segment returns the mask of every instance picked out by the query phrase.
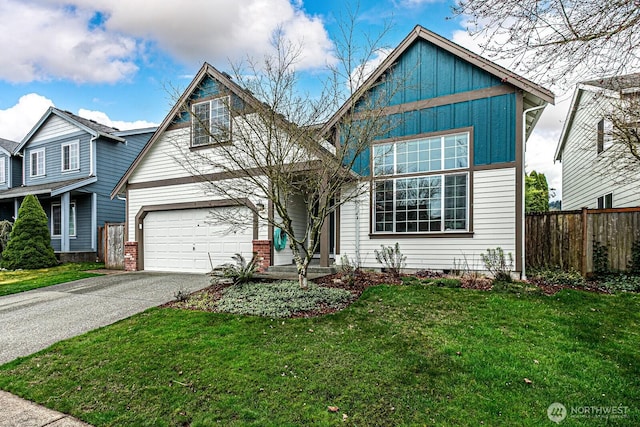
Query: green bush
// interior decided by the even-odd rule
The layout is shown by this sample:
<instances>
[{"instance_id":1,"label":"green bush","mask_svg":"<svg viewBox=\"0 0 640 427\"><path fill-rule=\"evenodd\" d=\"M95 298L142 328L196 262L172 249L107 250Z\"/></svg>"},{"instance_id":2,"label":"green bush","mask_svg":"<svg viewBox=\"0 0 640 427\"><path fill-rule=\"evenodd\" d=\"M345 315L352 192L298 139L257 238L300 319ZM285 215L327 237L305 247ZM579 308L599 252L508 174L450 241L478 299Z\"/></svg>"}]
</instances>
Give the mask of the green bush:
<instances>
[{"instance_id":1,"label":"green bush","mask_svg":"<svg viewBox=\"0 0 640 427\"><path fill-rule=\"evenodd\" d=\"M636 275L640 275L640 240L636 240L632 245L631 254L631 259L630 259L627 267L630 274Z\"/></svg>"},{"instance_id":2,"label":"green bush","mask_svg":"<svg viewBox=\"0 0 640 427\"><path fill-rule=\"evenodd\" d=\"M10 235L13 225L11 221L6 220L2 220L0 223L0 254L6 248ZM1 259L1 254L0 257Z\"/></svg>"},{"instance_id":3,"label":"green bush","mask_svg":"<svg viewBox=\"0 0 640 427\"><path fill-rule=\"evenodd\" d=\"M558 269L546 269L542 270L531 270L528 272L529 280L535 283L540 283L548 285L555 285L575 287L582 287L586 284L585 280L579 272L575 270L565 271Z\"/></svg>"},{"instance_id":4,"label":"green bush","mask_svg":"<svg viewBox=\"0 0 640 427\"><path fill-rule=\"evenodd\" d=\"M623 274L616 274L614 275L609 275L603 278L599 283L600 287L608 290L613 292L620 291L636 292L640 292L640 276L629 275Z\"/></svg>"},{"instance_id":5,"label":"green bush","mask_svg":"<svg viewBox=\"0 0 640 427\"><path fill-rule=\"evenodd\" d=\"M387 246L381 245L381 250L374 250L375 257L378 263L382 264L384 269L397 278L406 264L406 256L402 254L397 241L394 246Z\"/></svg>"},{"instance_id":6,"label":"green bush","mask_svg":"<svg viewBox=\"0 0 640 427\"><path fill-rule=\"evenodd\" d=\"M34 269L51 267L58 264L51 243L47 217L37 198L32 195L27 195L19 208L18 217L15 222L7 245L2 254L1 267L9 269Z\"/></svg>"},{"instance_id":7,"label":"green bush","mask_svg":"<svg viewBox=\"0 0 640 427\"><path fill-rule=\"evenodd\" d=\"M493 276L496 281L507 282L511 282L512 280L510 273L513 269L513 257L510 252L505 254L502 248L498 247L495 249L487 249L487 254L481 254L481 258L486 268Z\"/></svg>"},{"instance_id":8,"label":"green bush","mask_svg":"<svg viewBox=\"0 0 640 427\"><path fill-rule=\"evenodd\" d=\"M223 292L222 297L217 303L217 311L235 314L239 314L278 318L289 317L297 313L315 310L321 308L339 309L347 305L353 298L351 293L343 289L321 287L311 283L307 289L301 289L297 281L282 281L270 283L248 283L226 288Z\"/></svg>"},{"instance_id":9,"label":"green bush","mask_svg":"<svg viewBox=\"0 0 640 427\"><path fill-rule=\"evenodd\" d=\"M231 257L235 263L227 263L217 267L210 273L213 277L212 283L218 282L220 275L225 278L233 280L233 284L245 283L251 280L258 269L258 254L254 252L251 259L248 263L240 253L237 253Z\"/></svg>"}]
</instances>

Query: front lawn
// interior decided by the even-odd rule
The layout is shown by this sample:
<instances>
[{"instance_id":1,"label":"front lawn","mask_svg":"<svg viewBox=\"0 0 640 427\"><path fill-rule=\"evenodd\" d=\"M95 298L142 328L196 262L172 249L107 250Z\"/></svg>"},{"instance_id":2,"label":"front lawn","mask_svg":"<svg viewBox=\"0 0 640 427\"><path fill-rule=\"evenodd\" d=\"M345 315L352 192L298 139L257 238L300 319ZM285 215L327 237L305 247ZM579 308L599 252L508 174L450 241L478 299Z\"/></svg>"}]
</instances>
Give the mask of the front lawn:
<instances>
[{"instance_id":1,"label":"front lawn","mask_svg":"<svg viewBox=\"0 0 640 427\"><path fill-rule=\"evenodd\" d=\"M277 319L163 308L156 308L104 328L58 344L31 357L17 360L0 368L0 388L80 418L96 426L255 425L551 425L546 410L554 401L576 410L565 425L589 425L604 421L584 412L584 408L625 408L625 417L608 419L610 425L640 425L640 294L607 295L567 290L551 296L503 292L488 292L413 284L408 286L376 286L365 291L360 300L343 311L318 318ZM340 409L330 413L330 405Z\"/></svg>"},{"instance_id":2,"label":"front lawn","mask_svg":"<svg viewBox=\"0 0 640 427\"><path fill-rule=\"evenodd\" d=\"M0 296L12 294L39 288L72 281L90 277L98 276L99 274L85 272L88 270L104 268L104 265L100 263L69 263L49 268L30 270L10 270L0 271Z\"/></svg>"}]
</instances>

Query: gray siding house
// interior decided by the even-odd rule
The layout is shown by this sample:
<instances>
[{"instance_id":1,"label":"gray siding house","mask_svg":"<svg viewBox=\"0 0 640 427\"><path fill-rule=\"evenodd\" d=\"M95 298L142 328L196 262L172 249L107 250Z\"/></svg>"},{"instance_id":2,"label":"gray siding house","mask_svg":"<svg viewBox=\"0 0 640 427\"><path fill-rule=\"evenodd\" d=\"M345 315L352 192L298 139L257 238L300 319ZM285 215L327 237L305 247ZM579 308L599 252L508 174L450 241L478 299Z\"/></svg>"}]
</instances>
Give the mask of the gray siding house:
<instances>
[{"instance_id":1,"label":"gray siding house","mask_svg":"<svg viewBox=\"0 0 640 427\"><path fill-rule=\"evenodd\" d=\"M110 192L154 132L155 128L122 131L75 115L70 112L51 107L21 142L12 146L10 140L0 145L0 165L6 156L5 174L8 179L4 186L0 181L0 219L11 219L16 217L22 199L28 194L36 195L48 216L53 248L62 260L95 260L98 249L98 228L108 222L125 222L125 200L109 199Z\"/></svg>"}]
</instances>

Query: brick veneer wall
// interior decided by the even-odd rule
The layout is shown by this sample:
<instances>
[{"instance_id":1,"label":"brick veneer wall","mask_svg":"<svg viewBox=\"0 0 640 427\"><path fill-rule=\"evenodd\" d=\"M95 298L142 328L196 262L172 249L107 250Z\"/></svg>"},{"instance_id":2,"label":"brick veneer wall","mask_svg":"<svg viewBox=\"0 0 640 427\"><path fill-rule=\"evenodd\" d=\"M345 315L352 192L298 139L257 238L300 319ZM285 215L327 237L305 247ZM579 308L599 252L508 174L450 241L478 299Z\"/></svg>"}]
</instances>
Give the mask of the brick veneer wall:
<instances>
[{"instance_id":1,"label":"brick veneer wall","mask_svg":"<svg viewBox=\"0 0 640 427\"><path fill-rule=\"evenodd\" d=\"M125 271L137 271L138 269L137 265L138 257L138 242L132 241L128 241L130 242L125 242L124 257Z\"/></svg>"},{"instance_id":2,"label":"brick veneer wall","mask_svg":"<svg viewBox=\"0 0 640 427\"><path fill-rule=\"evenodd\" d=\"M258 271L262 272L266 271L271 264L271 242L268 240L253 240L253 252L258 253L259 265Z\"/></svg>"}]
</instances>

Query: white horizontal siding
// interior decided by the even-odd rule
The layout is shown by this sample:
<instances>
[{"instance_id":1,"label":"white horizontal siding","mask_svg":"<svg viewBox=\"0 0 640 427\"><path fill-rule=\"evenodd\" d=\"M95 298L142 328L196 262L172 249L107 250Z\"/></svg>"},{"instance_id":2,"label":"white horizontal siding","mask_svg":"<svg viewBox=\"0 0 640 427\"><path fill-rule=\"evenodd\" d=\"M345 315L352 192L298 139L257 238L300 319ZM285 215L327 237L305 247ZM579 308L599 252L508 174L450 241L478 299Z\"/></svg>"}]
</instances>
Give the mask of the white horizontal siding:
<instances>
[{"instance_id":1,"label":"white horizontal siding","mask_svg":"<svg viewBox=\"0 0 640 427\"><path fill-rule=\"evenodd\" d=\"M128 197L128 210L127 215L128 241L135 241L135 218L143 206L159 205L202 201L221 200L221 197L212 197L206 194L205 188L202 184L195 183L191 184L175 185L129 190ZM266 222L261 221L259 228L259 239L267 239L267 229ZM267 201L256 198L253 202L257 204L260 200L266 207ZM246 225L249 229L253 226L252 222L248 221Z\"/></svg>"},{"instance_id":2,"label":"white horizontal siding","mask_svg":"<svg viewBox=\"0 0 640 427\"><path fill-rule=\"evenodd\" d=\"M356 201L348 202L341 208L340 241L340 255L348 255L350 259L355 259L356 251L356 243L359 239L361 266L371 268L380 267L375 258L374 251L382 245L389 246L399 242L401 251L407 258L407 268L444 270L454 268L454 260L460 262L465 258L472 269L484 270L480 256L489 248L501 247L505 252L511 252L515 260L516 234L516 199L515 168L474 172L473 180L473 238L449 237L406 237L398 232L397 237L381 239L369 237L369 193L364 194Z\"/></svg>"},{"instance_id":3,"label":"white horizontal siding","mask_svg":"<svg viewBox=\"0 0 640 427\"><path fill-rule=\"evenodd\" d=\"M273 140L268 151L267 142L264 138L257 138L255 131L260 125L247 126L242 118L235 118L232 127L234 142L233 146L199 148L195 150L190 150L190 127L167 131L163 133L146 154L142 162L137 167L129 180L130 183L147 182L157 180L184 177L196 174L201 174L221 172L227 170L249 169L261 166L266 163L267 152L276 153L277 163L299 163L308 161L316 157L309 155L307 150L295 142L281 135ZM279 150L274 146L279 143Z\"/></svg>"},{"instance_id":4,"label":"white horizontal siding","mask_svg":"<svg viewBox=\"0 0 640 427\"><path fill-rule=\"evenodd\" d=\"M59 117L53 114L51 114L44 125L40 127L40 128L32 138L30 143L33 144L43 141L59 137L76 133L81 130L78 127Z\"/></svg>"},{"instance_id":5,"label":"white horizontal siding","mask_svg":"<svg viewBox=\"0 0 640 427\"><path fill-rule=\"evenodd\" d=\"M129 183L149 182L150 181L183 177L190 176L189 172L177 161L184 156L178 148L182 143L187 150L189 146L190 129L186 128L165 132L154 144L146 154L143 160L137 167L129 179Z\"/></svg>"},{"instance_id":6,"label":"white horizontal siding","mask_svg":"<svg viewBox=\"0 0 640 427\"><path fill-rule=\"evenodd\" d=\"M300 238L305 235L306 225L306 212L304 199L300 196L294 196L287 205L288 213L292 220L294 231L297 237ZM293 254L289 246L290 240L287 238L287 246L281 251L274 251L273 265L288 265L292 264ZM276 214L274 214L276 220L280 217Z\"/></svg>"}]
</instances>

